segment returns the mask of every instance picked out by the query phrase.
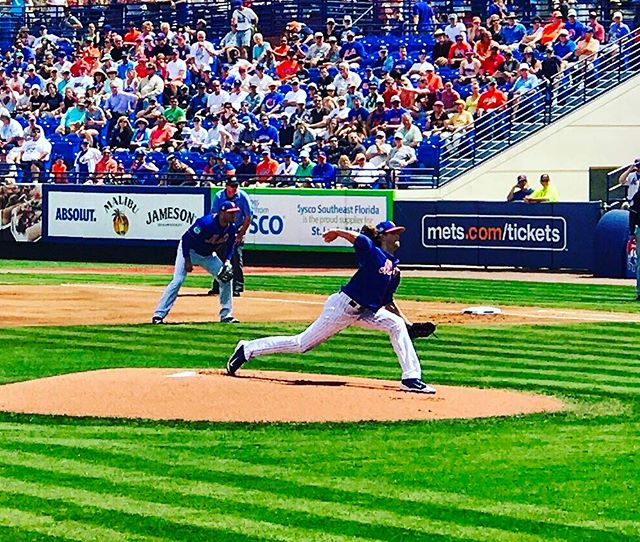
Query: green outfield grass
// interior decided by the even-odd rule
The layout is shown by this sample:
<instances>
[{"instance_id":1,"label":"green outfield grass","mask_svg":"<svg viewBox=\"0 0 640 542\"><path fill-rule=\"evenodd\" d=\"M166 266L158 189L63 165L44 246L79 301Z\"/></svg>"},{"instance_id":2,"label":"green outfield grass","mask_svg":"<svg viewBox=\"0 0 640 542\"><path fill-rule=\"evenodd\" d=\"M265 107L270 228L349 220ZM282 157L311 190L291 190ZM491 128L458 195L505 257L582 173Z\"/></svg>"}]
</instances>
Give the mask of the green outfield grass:
<instances>
[{"instance_id":1,"label":"green outfield grass","mask_svg":"<svg viewBox=\"0 0 640 542\"><path fill-rule=\"evenodd\" d=\"M640 541L639 473L640 427L639 326L628 324L583 324L567 326L520 326L477 328L442 326L439 339L419 342L427 379L434 382L527 389L561 396L572 408L562 414L467 421L346 424L191 424L96 420L0 414L0 540L158 541L261 540L324 540L587 541ZM0 331L0 382L107 367L221 367L237 338L299 331L300 325L204 325L5 328ZM250 362L253 368L396 378L400 372L386 336L352 328L306 355L271 356Z\"/></svg>"}]
</instances>

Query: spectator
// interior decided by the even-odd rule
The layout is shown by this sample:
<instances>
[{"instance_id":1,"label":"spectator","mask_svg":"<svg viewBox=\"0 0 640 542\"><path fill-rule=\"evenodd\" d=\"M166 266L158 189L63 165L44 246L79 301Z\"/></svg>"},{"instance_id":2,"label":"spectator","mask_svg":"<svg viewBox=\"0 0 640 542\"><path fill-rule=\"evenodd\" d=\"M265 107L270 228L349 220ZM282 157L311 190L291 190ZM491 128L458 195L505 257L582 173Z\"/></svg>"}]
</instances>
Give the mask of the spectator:
<instances>
[{"instance_id":1,"label":"spectator","mask_svg":"<svg viewBox=\"0 0 640 542\"><path fill-rule=\"evenodd\" d=\"M236 176L244 183L248 182L252 182L257 170L256 163L252 159L251 153L247 151L242 151L241 156L242 162L236 167Z\"/></svg>"},{"instance_id":2,"label":"spectator","mask_svg":"<svg viewBox=\"0 0 640 542\"><path fill-rule=\"evenodd\" d=\"M481 63L481 71L484 76L494 76L497 71L499 67L506 59L500 52L500 48L497 43L493 42L490 48L490 53L484 59Z\"/></svg>"},{"instance_id":3,"label":"spectator","mask_svg":"<svg viewBox=\"0 0 640 542\"><path fill-rule=\"evenodd\" d=\"M395 181L400 170L404 169L413 164L417 161L415 150L411 147L403 144L403 134L399 132L394 135L394 146L391 150L387 163L388 167L392 170L392 180Z\"/></svg>"},{"instance_id":4,"label":"spectator","mask_svg":"<svg viewBox=\"0 0 640 542\"><path fill-rule=\"evenodd\" d=\"M24 131L19 122L14 119L6 112L0 115L0 119L1 123L0 128L0 148L8 150L15 146L16 146L18 138L24 136Z\"/></svg>"},{"instance_id":5,"label":"spectator","mask_svg":"<svg viewBox=\"0 0 640 542\"><path fill-rule=\"evenodd\" d=\"M447 81L444 85L444 87L438 94L438 100L442 102L444 106L445 111L450 112L454 110L456 101L460 99L459 93L453 89L453 84L451 81Z\"/></svg>"},{"instance_id":6,"label":"spectator","mask_svg":"<svg viewBox=\"0 0 640 542\"><path fill-rule=\"evenodd\" d=\"M594 32L592 28L587 28L585 31L584 37L577 42L576 47L575 54L578 60L585 60L590 58L598 53L600 47L600 43L597 39L593 37Z\"/></svg>"},{"instance_id":7,"label":"spectator","mask_svg":"<svg viewBox=\"0 0 640 542\"><path fill-rule=\"evenodd\" d=\"M300 162L296 171L295 175L297 178L301 178L306 179L312 177L313 168L317 165L311 161L309 152L306 150L304 150L299 153Z\"/></svg>"},{"instance_id":8,"label":"spectator","mask_svg":"<svg viewBox=\"0 0 640 542\"><path fill-rule=\"evenodd\" d=\"M151 131L149 135L149 146L150 150L165 151L169 150L170 141L176 130L175 126L171 125L164 117L160 117L157 122L156 126Z\"/></svg>"},{"instance_id":9,"label":"spectator","mask_svg":"<svg viewBox=\"0 0 640 542\"><path fill-rule=\"evenodd\" d=\"M193 186L197 184L196 179L195 172L192 168L181 161L173 154L169 154L167 157L167 163L168 165L166 179L166 184L170 186Z\"/></svg>"},{"instance_id":10,"label":"spectator","mask_svg":"<svg viewBox=\"0 0 640 542\"><path fill-rule=\"evenodd\" d=\"M472 48L465 40L464 36L460 34L455 37L454 43L451 47L448 56L448 63L451 68L459 69L461 64L464 59L467 52L472 52Z\"/></svg>"},{"instance_id":11,"label":"spectator","mask_svg":"<svg viewBox=\"0 0 640 542\"><path fill-rule=\"evenodd\" d=\"M216 115L211 118L212 126L208 131L207 140L203 148L206 150L211 150L215 149L221 152L225 149L230 146L232 138L231 134L221 125L219 116Z\"/></svg>"},{"instance_id":12,"label":"spectator","mask_svg":"<svg viewBox=\"0 0 640 542\"><path fill-rule=\"evenodd\" d=\"M543 202L554 203L559 201L558 191L550 184L550 178L548 174L543 174L540 178L541 187L530 195L525 197L524 200L527 203L538 203Z\"/></svg>"},{"instance_id":13,"label":"spectator","mask_svg":"<svg viewBox=\"0 0 640 542\"><path fill-rule=\"evenodd\" d=\"M497 70L493 75L500 84L512 84L518 75L518 71L520 63L514 57L510 49L504 48L503 53L505 60L498 66Z\"/></svg>"},{"instance_id":14,"label":"spectator","mask_svg":"<svg viewBox=\"0 0 640 542\"><path fill-rule=\"evenodd\" d=\"M186 114L184 110L178 106L178 99L174 97L175 98L171 98L169 103L170 107L166 109L163 114L164 118L170 123L175 124L182 120L186 120Z\"/></svg>"},{"instance_id":15,"label":"spectator","mask_svg":"<svg viewBox=\"0 0 640 542\"><path fill-rule=\"evenodd\" d=\"M338 65L338 73L333 80L333 85L335 86L336 94L339 96L346 94L349 85L355 85L356 88L359 88L362 81L360 77L357 73L350 71L349 64L343 62Z\"/></svg>"},{"instance_id":16,"label":"spectator","mask_svg":"<svg viewBox=\"0 0 640 542\"><path fill-rule=\"evenodd\" d=\"M51 172L53 179L54 184L68 184L68 169L66 164L61 156L56 156L52 165Z\"/></svg>"},{"instance_id":17,"label":"spectator","mask_svg":"<svg viewBox=\"0 0 640 542\"><path fill-rule=\"evenodd\" d=\"M85 123L83 129L79 133L82 137L97 138L100 136L107 123L106 113L97 105L95 99L91 98L85 99L87 106Z\"/></svg>"},{"instance_id":18,"label":"spectator","mask_svg":"<svg viewBox=\"0 0 640 542\"><path fill-rule=\"evenodd\" d=\"M280 186L286 186L295 185L295 181L294 178L298 169L298 163L293 160L293 156L289 151L283 154L283 162L279 164L277 171L276 169L277 185Z\"/></svg>"},{"instance_id":19,"label":"spectator","mask_svg":"<svg viewBox=\"0 0 640 542\"><path fill-rule=\"evenodd\" d=\"M65 112L60 121L60 124L56 130L57 133L66 134L79 132L83 128L86 118L86 104L84 99L78 101L76 105L71 107Z\"/></svg>"},{"instance_id":20,"label":"spectator","mask_svg":"<svg viewBox=\"0 0 640 542\"><path fill-rule=\"evenodd\" d=\"M451 13L448 18L449 24L444 28L444 33L447 37L449 41L454 42L457 36L462 36L466 42L466 27L463 22L459 22L457 14Z\"/></svg>"},{"instance_id":21,"label":"spectator","mask_svg":"<svg viewBox=\"0 0 640 542\"><path fill-rule=\"evenodd\" d=\"M256 178L257 182L262 184L271 183L278 169L278 162L271 158L271 154L269 148L264 148L261 152L262 159L256 166Z\"/></svg>"},{"instance_id":22,"label":"spectator","mask_svg":"<svg viewBox=\"0 0 640 542\"><path fill-rule=\"evenodd\" d=\"M374 142L366 151L365 159L375 168L381 168L386 165L391 150L391 146L385 142L386 134L381 131L377 131Z\"/></svg>"},{"instance_id":23,"label":"spectator","mask_svg":"<svg viewBox=\"0 0 640 542\"><path fill-rule=\"evenodd\" d=\"M457 81L460 85L465 85L478 78L481 74L481 63L474 55L473 51L469 50L465 52L465 58L460 62L459 71L459 75Z\"/></svg>"},{"instance_id":24,"label":"spectator","mask_svg":"<svg viewBox=\"0 0 640 542\"><path fill-rule=\"evenodd\" d=\"M87 139L82 139L80 146L80 150L75 158L74 168L78 183L85 183L92 175L95 171L95 167L97 163L102 157L102 153L97 149L91 146L91 141Z\"/></svg>"},{"instance_id":25,"label":"spectator","mask_svg":"<svg viewBox=\"0 0 640 542\"><path fill-rule=\"evenodd\" d=\"M506 19L507 25L502 27L502 43L510 50L514 50L518 48L520 43L525 37L527 33L526 29L523 24L519 23L515 13L510 12Z\"/></svg>"},{"instance_id":26,"label":"spectator","mask_svg":"<svg viewBox=\"0 0 640 542\"><path fill-rule=\"evenodd\" d=\"M543 27L541 35L537 43L545 48L550 44L557 39L560 31L564 26L564 22L562 14L558 11L554 11L552 14L552 18L550 22Z\"/></svg>"},{"instance_id":27,"label":"spectator","mask_svg":"<svg viewBox=\"0 0 640 542\"><path fill-rule=\"evenodd\" d=\"M317 162L312 170L311 182L316 185L320 185L325 188L333 188L335 185L337 172L335 167L327 161L327 155L324 150L320 150L317 154Z\"/></svg>"},{"instance_id":28,"label":"spectator","mask_svg":"<svg viewBox=\"0 0 640 542\"><path fill-rule=\"evenodd\" d=\"M472 81L471 86L471 94L466 98L465 103L465 108L472 116L476 114L479 100L480 98L480 86L478 81Z\"/></svg>"},{"instance_id":29,"label":"spectator","mask_svg":"<svg viewBox=\"0 0 640 542\"><path fill-rule=\"evenodd\" d=\"M255 143L258 147L260 145L273 146L279 146L279 134L277 129L270 124L268 115L261 115L260 120L260 126L255 133Z\"/></svg>"},{"instance_id":30,"label":"spectator","mask_svg":"<svg viewBox=\"0 0 640 542\"><path fill-rule=\"evenodd\" d=\"M104 147L102 150L102 155L99 161L95 165L95 175L93 176L94 184L111 184L119 173L119 168L118 164L112 155L110 147Z\"/></svg>"},{"instance_id":31,"label":"spectator","mask_svg":"<svg viewBox=\"0 0 640 542\"><path fill-rule=\"evenodd\" d=\"M151 98L157 98L162 95L164 88L164 81L157 73L157 69L154 63L146 63L146 75L140 79L138 87L138 95L139 99L148 100Z\"/></svg>"},{"instance_id":32,"label":"spectator","mask_svg":"<svg viewBox=\"0 0 640 542\"><path fill-rule=\"evenodd\" d=\"M460 137L464 130L470 128L473 124L473 115L465 109L465 102L460 99L455 102L455 111L446 122L446 130L450 132L454 132L454 137Z\"/></svg>"},{"instance_id":33,"label":"spectator","mask_svg":"<svg viewBox=\"0 0 640 542\"><path fill-rule=\"evenodd\" d=\"M44 137L41 130L37 128L33 130L32 139L26 142L22 145L19 160L22 168L25 174L25 182L42 182L42 175L45 171L45 164L48 160L52 149L51 143Z\"/></svg>"},{"instance_id":34,"label":"spectator","mask_svg":"<svg viewBox=\"0 0 640 542\"><path fill-rule=\"evenodd\" d=\"M630 27L623 22L623 14L619 11L615 11L612 16L613 21L610 26L607 41L611 44L608 48L611 52L616 53L619 51L619 45L612 43L622 38L630 33Z\"/></svg>"},{"instance_id":35,"label":"spectator","mask_svg":"<svg viewBox=\"0 0 640 542\"><path fill-rule=\"evenodd\" d=\"M635 159L634 163L629 166L619 177L619 184L626 187L626 198L628 202L631 202L638 191L640 186L640 157Z\"/></svg>"},{"instance_id":36,"label":"spectator","mask_svg":"<svg viewBox=\"0 0 640 542\"><path fill-rule=\"evenodd\" d=\"M570 40L575 42L582 38L586 30L586 26L581 22L577 20L577 13L575 9L569 9L568 12L567 20L564 24L563 30L567 30L568 34Z\"/></svg>"},{"instance_id":37,"label":"spectator","mask_svg":"<svg viewBox=\"0 0 640 542\"><path fill-rule=\"evenodd\" d=\"M478 116L493 110L504 106L507 102L507 97L505 93L497 88L497 83L495 79L490 78L486 89L480 96L478 101L477 110Z\"/></svg>"},{"instance_id":38,"label":"spectator","mask_svg":"<svg viewBox=\"0 0 640 542\"><path fill-rule=\"evenodd\" d=\"M439 29L434 32L434 36L436 40L432 53L432 57L436 65L443 65L447 63L450 50L453 43L441 29Z\"/></svg>"},{"instance_id":39,"label":"spectator","mask_svg":"<svg viewBox=\"0 0 640 542\"><path fill-rule=\"evenodd\" d=\"M529 188L528 183L527 176L523 174L518 175L516 184L513 186L507 196L507 201L511 202L514 201L523 201L529 196L533 193L533 189Z\"/></svg>"},{"instance_id":40,"label":"spectator","mask_svg":"<svg viewBox=\"0 0 640 542\"><path fill-rule=\"evenodd\" d=\"M593 37L600 43L604 43L605 39L605 30L603 25L598 22L598 16L596 12L593 11L589 13L589 21L587 25L589 27L593 30Z\"/></svg>"},{"instance_id":41,"label":"spectator","mask_svg":"<svg viewBox=\"0 0 640 542\"><path fill-rule=\"evenodd\" d=\"M421 131L413 122L411 115L408 113L404 113L401 120L402 124L399 129L398 132L403 135L403 144L407 145L415 149L419 146L423 139Z\"/></svg>"},{"instance_id":42,"label":"spectator","mask_svg":"<svg viewBox=\"0 0 640 542\"><path fill-rule=\"evenodd\" d=\"M429 115L427 128L431 130L430 135L435 135L445 131L449 117L448 113L445 110L443 101L438 100L434 104L432 113Z\"/></svg>"},{"instance_id":43,"label":"spectator","mask_svg":"<svg viewBox=\"0 0 640 542\"><path fill-rule=\"evenodd\" d=\"M430 0L419 0L412 6L412 19L414 27L414 31L417 33L422 33L430 31L437 22L433 8L432 8Z\"/></svg>"},{"instance_id":44,"label":"spectator","mask_svg":"<svg viewBox=\"0 0 640 542\"><path fill-rule=\"evenodd\" d=\"M532 20L532 28L528 32L523 38L520 43L520 49L524 50L525 47L529 47L533 48L537 46L542 36L543 31L542 20L540 17L534 17Z\"/></svg>"},{"instance_id":45,"label":"spectator","mask_svg":"<svg viewBox=\"0 0 640 542\"><path fill-rule=\"evenodd\" d=\"M136 129L133 131L130 144L130 148L135 151L142 148L143 149L148 148L149 145L150 131L148 127L149 123L145 118L140 118L136 120Z\"/></svg>"},{"instance_id":46,"label":"spectator","mask_svg":"<svg viewBox=\"0 0 640 542\"><path fill-rule=\"evenodd\" d=\"M159 171L159 168L152 162L147 159L146 152L143 148L138 148L135 152L134 159L130 168L130 173L135 184L148 184L152 182L155 176Z\"/></svg>"},{"instance_id":47,"label":"spectator","mask_svg":"<svg viewBox=\"0 0 640 542\"><path fill-rule=\"evenodd\" d=\"M575 42L569 39L569 31L563 28L559 33L557 40L553 44L552 49L554 53L562 62L562 69L566 68L570 62L574 62L576 59L575 54L576 46Z\"/></svg>"}]
</instances>

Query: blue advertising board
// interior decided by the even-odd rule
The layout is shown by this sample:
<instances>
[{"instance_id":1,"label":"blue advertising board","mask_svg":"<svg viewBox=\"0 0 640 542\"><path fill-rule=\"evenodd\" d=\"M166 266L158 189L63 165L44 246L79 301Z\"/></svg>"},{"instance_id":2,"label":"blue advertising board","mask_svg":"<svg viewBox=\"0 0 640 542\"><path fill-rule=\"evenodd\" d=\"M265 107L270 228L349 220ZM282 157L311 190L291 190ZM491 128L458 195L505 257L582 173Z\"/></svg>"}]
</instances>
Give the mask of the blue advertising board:
<instances>
[{"instance_id":1,"label":"blue advertising board","mask_svg":"<svg viewBox=\"0 0 640 542\"><path fill-rule=\"evenodd\" d=\"M423 202L406 201L396 201L394 211L396 222L408 228L403 237L399 256L405 264L464 265L477 266L505 266L509 267L591 269L593 262L594 232L601 213L599 203L570 203L538 204L456 201Z\"/></svg>"}]
</instances>

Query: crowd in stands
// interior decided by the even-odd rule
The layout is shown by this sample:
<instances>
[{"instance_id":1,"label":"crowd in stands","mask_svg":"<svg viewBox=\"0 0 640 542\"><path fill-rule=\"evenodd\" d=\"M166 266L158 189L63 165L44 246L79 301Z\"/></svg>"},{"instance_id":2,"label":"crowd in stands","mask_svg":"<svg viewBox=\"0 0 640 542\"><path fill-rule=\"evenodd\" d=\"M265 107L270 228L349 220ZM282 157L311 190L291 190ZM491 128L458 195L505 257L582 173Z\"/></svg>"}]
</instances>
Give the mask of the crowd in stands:
<instances>
[{"instance_id":1,"label":"crowd in stands","mask_svg":"<svg viewBox=\"0 0 640 542\"><path fill-rule=\"evenodd\" d=\"M14 48L3 56L0 72L0 170L6 182L113 183L192 185L205 183L219 184L236 175L244 185L382 187L392 186L399 171L430 166L428 151L444 139L459 136L485 114L532 90L570 64L614 46L607 44L631 32L620 13L612 13L613 23L605 29L594 12L584 22L563 2L547 21L536 17L527 26L500 0L491 0L486 20L474 15L465 22L452 13L447 24L439 24L428 1L416 2L413 14L419 35L393 43L365 36L348 14L340 22L330 18L322 28L311 28L299 21L289 22L280 38L266 40L259 31L272 32L268 21L260 21L251 8L233 0L229 32L220 40L210 41L204 20L192 27L174 27L165 22L144 21L139 27L132 21L124 31L84 23L67 9L57 33L45 26L19 29Z\"/></svg>"}]
</instances>

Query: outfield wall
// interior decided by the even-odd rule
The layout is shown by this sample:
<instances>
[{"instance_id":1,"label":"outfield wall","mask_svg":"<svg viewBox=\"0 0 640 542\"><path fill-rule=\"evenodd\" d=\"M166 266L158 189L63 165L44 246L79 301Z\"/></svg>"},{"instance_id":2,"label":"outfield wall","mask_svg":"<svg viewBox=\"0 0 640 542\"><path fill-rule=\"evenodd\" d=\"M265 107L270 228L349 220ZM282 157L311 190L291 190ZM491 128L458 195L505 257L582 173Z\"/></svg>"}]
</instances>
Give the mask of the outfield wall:
<instances>
[{"instance_id":1,"label":"outfield wall","mask_svg":"<svg viewBox=\"0 0 640 542\"><path fill-rule=\"evenodd\" d=\"M354 260L351 246L342 240L327 246L322 239L322 232L334 227L357 230L364 224L393 219L407 227L399 254L403 263L410 265L449 265L585 269L592 269L594 231L600 215L600 204L536 204L469 202L421 202L393 201L393 192L361 190L248 189L254 207L254 217L246 237L245 252L249 264L323 267L337 265L353 266ZM18 185L0 210L2 218L2 256L6 258L74 259L93 261L172 262L178 242L184 231L200 216L209 210L214 192L210 188L48 185Z\"/></svg>"}]
</instances>

